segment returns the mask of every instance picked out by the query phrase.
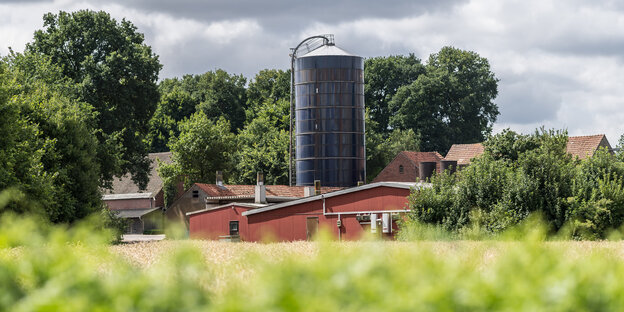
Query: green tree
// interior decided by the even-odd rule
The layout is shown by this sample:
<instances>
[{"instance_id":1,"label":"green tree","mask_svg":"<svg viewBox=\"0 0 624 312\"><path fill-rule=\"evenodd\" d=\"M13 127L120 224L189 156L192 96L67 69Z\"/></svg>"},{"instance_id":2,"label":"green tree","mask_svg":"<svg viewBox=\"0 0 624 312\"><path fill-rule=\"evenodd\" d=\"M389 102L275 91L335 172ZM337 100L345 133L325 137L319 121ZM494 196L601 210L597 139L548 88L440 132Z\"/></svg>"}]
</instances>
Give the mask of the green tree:
<instances>
[{"instance_id":1,"label":"green tree","mask_svg":"<svg viewBox=\"0 0 624 312\"><path fill-rule=\"evenodd\" d=\"M266 183L271 185L288 183L288 153L289 135L287 131L278 127L275 121L264 116L256 118L241 131L237 137L238 149L235 155L235 160L237 172L233 182L240 184L255 184L256 180L256 172L260 171L264 173Z\"/></svg>"},{"instance_id":2,"label":"green tree","mask_svg":"<svg viewBox=\"0 0 624 312\"><path fill-rule=\"evenodd\" d=\"M193 87L191 95L199 101L196 110L202 112L211 119L215 121L223 116L230 122L233 130L238 131L243 127L245 120L246 96L246 92L245 88L246 80L242 75L231 75L220 69L213 72L211 71L200 75L190 76L184 76L183 83L187 83Z\"/></svg>"},{"instance_id":3,"label":"green tree","mask_svg":"<svg viewBox=\"0 0 624 312\"><path fill-rule=\"evenodd\" d=\"M190 93L179 86L176 86L169 91L164 91L163 82L160 87L162 91L162 95L155 113L150 121L149 128L148 140L150 148L150 152L164 152L169 150L167 146L170 139L179 135L178 124L182 119L190 117L195 111L197 101L193 99Z\"/></svg>"},{"instance_id":4,"label":"green tree","mask_svg":"<svg viewBox=\"0 0 624 312\"><path fill-rule=\"evenodd\" d=\"M159 173L163 178L166 190L170 188L172 184L183 178L186 188L195 183L210 183L216 179L215 173L218 169L227 172L232 165L231 158L235 142L235 136L230 131L230 123L222 117L215 122L210 119L202 112L196 112L189 118L179 123L180 135L169 142L169 147L172 153L172 164L160 164Z\"/></svg>"},{"instance_id":5,"label":"green tree","mask_svg":"<svg viewBox=\"0 0 624 312\"><path fill-rule=\"evenodd\" d=\"M80 100L89 104L97 111L97 128L103 130L97 134L100 142L98 154L101 169L100 176L103 181L112 181L113 176L122 176L126 173L131 173L134 181L141 187L146 187L149 164L147 157L147 145L144 139L148 131L148 123L156 108L159 96L156 83L161 65L149 46L144 44L144 37L131 22L124 19L119 23L107 13L82 10L73 13L61 12L57 14L47 13L44 17L44 29L35 32L34 40L26 46L26 52L48 56L54 64L60 67L64 76L69 77L79 88L77 95Z\"/></svg>"},{"instance_id":6,"label":"green tree","mask_svg":"<svg viewBox=\"0 0 624 312\"><path fill-rule=\"evenodd\" d=\"M97 156L98 141L93 128L95 114L89 105L63 95L72 89L72 85L48 59L32 55L13 55L7 59L10 72L6 73L2 86L9 89L10 99L2 104L8 112L2 116L7 119L3 124L13 128L13 134L3 133L11 137L10 141L0 143L2 150L9 152L4 156L13 155L0 160L2 167L12 171L1 175L5 178L0 184L0 190L9 187L17 188L43 208L49 220L56 222L71 222L84 217L102 208L99 178L100 172ZM29 133L28 138L19 134ZM20 150L17 154L13 152L16 148ZM19 156L21 152L31 154Z\"/></svg>"},{"instance_id":7,"label":"green tree","mask_svg":"<svg viewBox=\"0 0 624 312\"><path fill-rule=\"evenodd\" d=\"M460 232L474 226L496 233L518 224L532 213L541 213L553 231L559 231L570 219L570 208L569 199L573 194L573 186L578 177L575 173L576 163L566 151L567 135L565 131L548 131L541 129L529 136L518 135L511 131L506 131L491 137L485 144L486 148L485 153L478 157L466 168L453 177L440 176L433 179L433 187L415 191L409 199L413 218L421 222L437 224L449 230Z\"/></svg>"},{"instance_id":8,"label":"green tree","mask_svg":"<svg viewBox=\"0 0 624 312\"><path fill-rule=\"evenodd\" d=\"M378 57L370 58L365 60L365 87L364 89L366 106L369 110L370 117L375 123L371 129L378 133L387 133L391 131L389 124L390 117L396 112L397 107L390 107L389 103L400 87L409 85L426 71L420 60L412 54L406 56L401 55L384 57Z\"/></svg>"},{"instance_id":9,"label":"green tree","mask_svg":"<svg viewBox=\"0 0 624 312\"><path fill-rule=\"evenodd\" d=\"M491 131L491 128L499 113L497 106L493 101L497 95L497 79L491 71L488 60L473 52L447 47L443 47L440 52L431 55L425 67L425 73L419 76L412 84L400 87L396 94L389 103L389 110L396 113L389 118L391 127L401 129L412 129L421 135L421 149L429 151L438 151L445 154L453 143L471 143L482 142Z\"/></svg>"},{"instance_id":10,"label":"green tree","mask_svg":"<svg viewBox=\"0 0 624 312\"><path fill-rule=\"evenodd\" d=\"M247 102L247 123L251 122L262 109L265 104L275 103L279 101L290 101L290 70L285 71L274 69L265 69L257 73L251 82L250 82L246 92ZM285 113L289 114L289 110Z\"/></svg>"}]
</instances>

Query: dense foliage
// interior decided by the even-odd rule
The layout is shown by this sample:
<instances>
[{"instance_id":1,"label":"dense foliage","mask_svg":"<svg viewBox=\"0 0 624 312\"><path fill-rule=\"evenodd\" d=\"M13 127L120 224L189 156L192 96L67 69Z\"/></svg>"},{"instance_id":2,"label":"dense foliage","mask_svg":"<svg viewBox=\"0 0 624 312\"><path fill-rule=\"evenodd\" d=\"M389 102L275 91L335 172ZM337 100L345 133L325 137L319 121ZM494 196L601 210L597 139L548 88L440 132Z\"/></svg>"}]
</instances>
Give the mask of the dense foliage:
<instances>
[{"instance_id":1,"label":"dense foliage","mask_svg":"<svg viewBox=\"0 0 624 312\"><path fill-rule=\"evenodd\" d=\"M14 188L24 193L32 201L38 203L49 220L56 222L70 222L85 217L101 208L100 177L100 169L97 154L98 147L97 132L93 127L95 116L90 106L71 98L72 84L64 79L59 69L46 58L33 55L14 55L0 64L0 125L0 150L0 190L7 188ZM25 210L17 203L12 203L8 208L19 211ZM37 73L36 78L29 75L33 72Z\"/></svg>"},{"instance_id":2,"label":"dense foliage","mask_svg":"<svg viewBox=\"0 0 624 312\"><path fill-rule=\"evenodd\" d=\"M624 163L617 160L617 156L604 149L600 149L591 157L582 160L574 159L566 151L567 136L566 132L538 131L531 135L522 135L506 130L486 140L484 154L474 159L471 165L456 174L443 174L432 178L432 187L413 191L409 198L412 219L419 222L438 225L447 230L458 232L477 226L491 233L497 233L516 225L531 214L538 213L546 220L552 232L571 231L575 237L594 239L607 237L612 230L619 229L624 223Z\"/></svg>"},{"instance_id":3,"label":"dense foliage","mask_svg":"<svg viewBox=\"0 0 624 312\"><path fill-rule=\"evenodd\" d=\"M131 22L124 19L120 23L102 11L81 10L71 13L61 11L57 14L47 13L44 17L44 28L35 32L33 41L26 45L26 54L34 54L48 57L51 63L59 67L64 77L75 83L76 89L75 97L91 106L98 113L94 116L98 124L94 128L102 130L97 134L99 141L98 155L101 181L110 182L115 175L119 177L131 172L134 181L142 187L146 187L150 163L146 158L148 150L144 137L148 132L149 122L156 108L159 97L156 81L161 67L158 58L144 42L144 37Z\"/></svg>"},{"instance_id":4,"label":"dense foliage","mask_svg":"<svg viewBox=\"0 0 624 312\"><path fill-rule=\"evenodd\" d=\"M497 106L493 101L498 94L497 85L498 80L490 69L488 60L471 51L465 51L450 47L444 47L437 53L431 55L425 66L424 73L410 84L401 86L388 104L389 110L393 113L390 119L390 127L404 129L412 129L421 135L421 148L426 151L436 151L445 154L453 143L473 143L482 142L489 133L499 113Z\"/></svg>"}]
</instances>

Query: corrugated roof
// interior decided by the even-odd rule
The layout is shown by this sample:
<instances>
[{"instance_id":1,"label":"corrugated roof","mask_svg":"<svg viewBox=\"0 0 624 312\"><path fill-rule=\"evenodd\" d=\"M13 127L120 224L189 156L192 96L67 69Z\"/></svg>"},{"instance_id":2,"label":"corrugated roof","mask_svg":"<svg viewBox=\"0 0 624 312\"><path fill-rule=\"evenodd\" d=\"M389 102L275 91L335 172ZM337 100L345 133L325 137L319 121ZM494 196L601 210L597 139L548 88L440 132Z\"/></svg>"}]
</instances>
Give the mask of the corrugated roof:
<instances>
[{"instance_id":1,"label":"corrugated roof","mask_svg":"<svg viewBox=\"0 0 624 312\"><path fill-rule=\"evenodd\" d=\"M130 193L128 194L111 194L103 195L103 200L115 200L134 199L144 199L153 198L152 193Z\"/></svg>"},{"instance_id":2,"label":"corrugated roof","mask_svg":"<svg viewBox=\"0 0 624 312\"><path fill-rule=\"evenodd\" d=\"M470 164L472 158L474 158L480 155L484 152L484 147L482 143L475 143L473 144L453 144L449 151L444 159L447 160L457 161L457 165L466 165Z\"/></svg>"},{"instance_id":3,"label":"corrugated roof","mask_svg":"<svg viewBox=\"0 0 624 312\"><path fill-rule=\"evenodd\" d=\"M272 205L261 208L249 210L242 213L243 216L269 211L282 208L313 201L351 193L378 187L390 187L406 189L416 188L431 187L431 183L409 182L375 182L377 183L366 184L361 186L349 188L326 194L312 196L279 204Z\"/></svg>"},{"instance_id":4,"label":"corrugated roof","mask_svg":"<svg viewBox=\"0 0 624 312\"><path fill-rule=\"evenodd\" d=\"M567 152L582 159L593 156L594 152L600 147L603 146L608 147L611 151L611 146L603 133L598 135L580 136L573 136L569 137L566 149Z\"/></svg>"},{"instance_id":5,"label":"corrugated roof","mask_svg":"<svg viewBox=\"0 0 624 312\"><path fill-rule=\"evenodd\" d=\"M104 194L123 194L146 193L150 193L153 197L162 189L163 183L157 172L158 166L158 160L159 160L165 163L171 163L171 152L164 152L160 153L151 153L147 155L151 163L151 169L149 175L149 181L146 190L140 191L137 185L132 181L131 176L127 174L121 178L114 178L112 190L105 190Z\"/></svg>"},{"instance_id":6,"label":"corrugated roof","mask_svg":"<svg viewBox=\"0 0 624 312\"><path fill-rule=\"evenodd\" d=\"M228 197L255 196L255 185L227 185L219 186L215 184L208 184L196 183L196 185L206 193L210 197ZM304 197L305 187L303 186L270 185L266 185L266 197L290 197L297 198ZM321 193L323 194L343 189L339 187L321 187Z\"/></svg>"},{"instance_id":7,"label":"corrugated roof","mask_svg":"<svg viewBox=\"0 0 624 312\"><path fill-rule=\"evenodd\" d=\"M205 212L220 209L231 207L235 206L243 208L250 209L260 208L268 206L268 204L243 203L228 203L220 206L207 208L199 210L186 213L187 217L188 216Z\"/></svg>"},{"instance_id":8,"label":"corrugated roof","mask_svg":"<svg viewBox=\"0 0 624 312\"><path fill-rule=\"evenodd\" d=\"M117 210L113 210L111 211L115 212L116 216L120 218L138 218L149 213L158 209L160 209L160 207L156 207L158 208L140 209L129 209Z\"/></svg>"},{"instance_id":9,"label":"corrugated roof","mask_svg":"<svg viewBox=\"0 0 624 312\"><path fill-rule=\"evenodd\" d=\"M299 58L303 57L322 56L357 56L355 55L350 53L334 45L324 45L304 55L299 57Z\"/></svg>"}]
</instances>

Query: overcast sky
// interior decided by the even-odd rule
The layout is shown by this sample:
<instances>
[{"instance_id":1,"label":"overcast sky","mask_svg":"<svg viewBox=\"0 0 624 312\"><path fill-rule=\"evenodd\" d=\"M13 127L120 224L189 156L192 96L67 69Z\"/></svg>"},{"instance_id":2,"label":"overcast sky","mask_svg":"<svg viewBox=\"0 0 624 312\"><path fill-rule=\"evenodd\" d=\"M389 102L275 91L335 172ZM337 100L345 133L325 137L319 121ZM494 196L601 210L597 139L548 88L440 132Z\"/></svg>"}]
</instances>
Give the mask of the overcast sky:
<instances>
[{"instance_id":1,"label":"overcast sky","mask_svg":"<svg viewBox=\"0 0 624 312\"><path fill-rule=\"evenodd\" d=\"M319 34L334 34L337 45L350 52L367 57L413 53L424 60L447 45L474 51L489 59L492 69L500 80L497 102L501 113L495 127L495 133L506 127L527 133L542 125L548 128L567 129L572 136L605 133L614 147L624 129L624 1L531 0L511 1L489 0L459 1L356 1L317 0L313 1L281 0L277 1L237 0L201 1L197 0L87 1L60 0L48 1L0 1L0 55L6 55L9 47L20 52L31 39L34 31L42 27L42 17L45 12L72 11L82 9L105 10L118 19L125 18L133 22L159 56L163 67L160 78L200 73L218 68L250 77L263 68L289 68L289 49L307 36Z\"/></svg>"}]
</instances>

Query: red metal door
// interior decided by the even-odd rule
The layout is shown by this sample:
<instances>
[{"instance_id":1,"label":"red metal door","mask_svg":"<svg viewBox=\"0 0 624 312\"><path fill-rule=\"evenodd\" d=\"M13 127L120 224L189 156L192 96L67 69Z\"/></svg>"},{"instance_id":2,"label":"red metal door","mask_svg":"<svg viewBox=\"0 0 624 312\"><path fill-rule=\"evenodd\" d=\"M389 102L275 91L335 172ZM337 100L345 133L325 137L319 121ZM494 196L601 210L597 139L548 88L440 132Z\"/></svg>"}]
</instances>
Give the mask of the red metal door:
<instances>
[{"instance_id":1,"label":"red metal door","mask_svg":"<svg viewBox=\"0 0 624 312\"><path fill-rule=\"evenodd\" d=\"M306 221L306 225L307 239L308 241L312 240L315 236L318 230L319 218L317 217L308 217Z\"/></svg>"}]
</instances>

